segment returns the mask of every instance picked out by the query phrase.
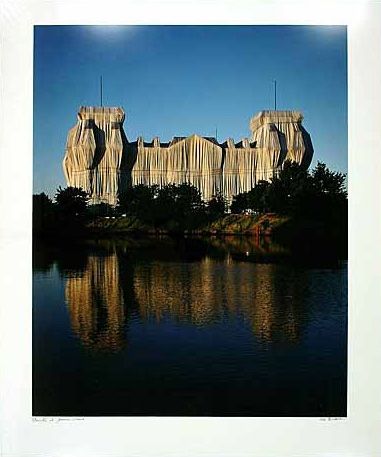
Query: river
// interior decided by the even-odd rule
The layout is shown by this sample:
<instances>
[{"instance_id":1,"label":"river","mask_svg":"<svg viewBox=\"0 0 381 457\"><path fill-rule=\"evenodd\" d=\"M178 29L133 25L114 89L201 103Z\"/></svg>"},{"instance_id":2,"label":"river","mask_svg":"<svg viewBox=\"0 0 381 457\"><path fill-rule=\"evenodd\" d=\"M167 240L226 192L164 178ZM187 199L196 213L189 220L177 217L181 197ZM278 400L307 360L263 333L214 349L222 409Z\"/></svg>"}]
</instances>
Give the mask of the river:
<instances>
[{"instance_id":1,"label":"river","mask_svg":"<svg viewBox=\"0 0 381 457\"><path fill-rule=\"evenodd\" d=\"M124 239L48 244L36 241L34 248L33 279L33 416L44 416L347 416L347 262L331 252L316 257L297 255L290 249L267 241L241 237L220 239Z\"/></svg>"}]
</instances>

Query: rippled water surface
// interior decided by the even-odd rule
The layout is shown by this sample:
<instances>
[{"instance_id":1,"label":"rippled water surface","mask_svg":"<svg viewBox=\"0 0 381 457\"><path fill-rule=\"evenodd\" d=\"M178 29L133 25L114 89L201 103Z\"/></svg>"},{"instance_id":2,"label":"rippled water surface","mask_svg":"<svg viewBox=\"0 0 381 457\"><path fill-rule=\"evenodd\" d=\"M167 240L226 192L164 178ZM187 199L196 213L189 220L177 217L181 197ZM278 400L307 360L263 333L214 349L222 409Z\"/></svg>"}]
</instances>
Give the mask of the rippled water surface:
<instances>
[{"instance_id":1,"label":"rippled water surface","mask_svg":"<svg viewBox=\"0 0 381 457\"><path fill-rule=\"evenodd\" d=\"M80 244L48 245L37 242L34 251L33 311L33 414L49 416L155 415L230 416L346 416L347 302L347 264L334 257L314 259L297 256L283 247L248 239L233 239L219 240L140 240L94 241Z\"/></svg>"}]
</instances>

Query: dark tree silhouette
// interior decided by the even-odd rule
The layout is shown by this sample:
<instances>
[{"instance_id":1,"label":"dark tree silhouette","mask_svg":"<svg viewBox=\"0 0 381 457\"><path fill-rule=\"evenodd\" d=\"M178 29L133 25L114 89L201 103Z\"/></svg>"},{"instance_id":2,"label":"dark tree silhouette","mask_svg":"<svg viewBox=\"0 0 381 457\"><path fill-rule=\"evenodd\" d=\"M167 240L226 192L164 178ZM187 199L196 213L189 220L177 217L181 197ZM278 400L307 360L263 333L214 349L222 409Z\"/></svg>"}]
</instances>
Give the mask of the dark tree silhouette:
<instances>
[{"instance_id":1,"label":"dark tree silhouette","mask_svg":"<svg viewBox=\"0 0 381 457\"><path fill-rule=\"evenodd\" d=\"M239 214L249 209L248 196L248 192L244 192L233 196L232 203L230 207L230 211L234 214Z\"/></svg>"},{"instance_id":2,"label":"dark tree silhouette","mask_svg":"<svg viewBox=\"0 0 381 457\"><path fill-rule=\"evenodd\" d=\"M277 176L272 177L270 185L266 189L266 203L268 204L270 211L282 214L290 214L294 212L294 209L298 207L300 198L304 195L309 185L309 173L294 162L286 161Z\"/></svg>"},{"instance_id":3,"label":"dark tree silhouette","mask_svg":"<svg viewBox=\"0 0 381 457\"><path fill-rule=\"evenodd\" d=\"M247 195L247 200L248 208L256 212L262 213L267 211L267 193L270 185L271 184L267 181L260 180L253 189L250 190Z\"/></svg>"},{"instance_id":4,"label":"dark tree silhouette","mask_svg":"<svg viewBox=\"0 0 381 457\"><path fill-rule=\"evenodd\" d=\"M155 202L155 219L156 225L165 225L169 230L180 231L197 227L203 217L204 205L200 191L194 186L188 183L178 184L170 184L165 186L159 190Z\"/></svg>"},{"instance_id":5,"label":"dark tree silhouette","mask_svg":"<svg viewBox=\"0 0 381 457\"><path fill-rule=\"evenodd\" d=\"M227 203L222 193L221 192L217 192L207 203L206 209L208 215L212 220L221 217L226 213L227 209Z\"/></svg>"},{"instance_id":6,"label":"dark tree silhouette","mask_svg":"<svg viewBox=\"0 0 381 457\"><path fill-rule=\"evenodd\" d=\"M326 165L322 162L318 162L316 166L312 171L312 177L314 185L317 191L321 193L327 193L333 195L337 195L343 197L347 197L347 193L345 187L346 175L342 173L338 172L334 172L330 171Z\"/></svg>"},{"instance_id":7,"label":"dark tree silhouette","mask_svg":"<svg viewBox=\"0 0 381 457\"><path fill-rule=\"evenodd\" d=\"M87 207L88 205L89 197L86 191L81 188L72 187L68 187L63 189L59 186L56 192L55 199L56 205L59 213L66 218L81 217L85 216Z\"/></svg>"},{"instance_id":8,"label":"dark tree silhouette","mask_svg":"<svg viewBox=\"0 0 381 457\"><path fill-rule=\"evenodd\" d=\"M200 223L204 210L204 205L201 194L197 188L187 183L181 184L169 184L162 187L139 185L129 188L118 197L118 201L119 213L125 213L130 216L134 216L144 223L152 224L157 228L161 227L171 230L178 231L195 226Z\"/></svg>"},{"instance_id":9,"label":"dark tree silhouette","mask_svg":"<svg viewBox=\"0 0 381 457\"><path fill-rule=\"evenodd\" d=\"M158 190L158 186L148 186L141 184L128 188L118 196L118 206L120 211L129 215L138 217L142 222L151 222L154 215L154 199L156 198Z\"/></svg>"},{"instance_id":10,"label":"dark tree silhouette","mask_svg":"<svg viewBox=\"0 0 381 457\"><path fill-rule=\"evenodd\" d=\"M33 194L33 230L38 231L44 230L50 226L54 218L54 206L52 200L44 192L39 194Z\"/></svg>"},{"instance_id":11,"label":"dark tree silhouette","mask_svg":"<svg viewBox=\"0 0 381 457\"><path fill-rule=\"evenodd\" d=\"M107 203L103 202L97 204L89 205L87 211L88 215L93 218L99 217L114 216L115 214L115 208L111 205Z\"/></svg>"},{"instance_id":12,"label":"dark tree silhouette","mask_svg":"<svg viewBox=\"0 0 381 457\"><path fill-rule=\"evenodd\" d=\"M333 222L341 218L346 218L347 193L345 187L346 174L330 171L324 163L318 162L317 166L310 173L294 162L287 161L278 175L273 177L270 182L259 181L255 187L248 192L234 196L231 208L232 213L240 213L248 209L261 213L270 212L289 215L299 218L328 221L331 217Z\"/></svg>"},{"instance_id":13,"label":"dark tree silhouette","mask_svg":"<svg viewBox=\"0 0 381 457\"><path fill-rule=\"evenodd\" d=\"M117 209L105 203L88 206L89 196L82 188L69 187L57 189L54 205L46 194L33 195L34 215L34 228L48 227L51 233L85 233L90 226L86 225L91 217L127 214L135 218L146 226L176 232L181 232L205 227L207 223L222 217L227 211L227 205L222 193L218 192L205 204L199 190L188 182L182 184L169 184L162 187L156 186L147 186L142 184L128 188L118 196L118 205ZM234 196L230 209L232 213L241 213L249 211L256 214L273 213L286 215L300 227L317 227L323 231L334 227L338 235L345 232L347 225L347 194L345 186L346 174L331 171L324 163L319 162L311 172L288 160L283 166L279 173L269 181L259 181L255 187L249 191Z\"/></svg>"}]
</instances>

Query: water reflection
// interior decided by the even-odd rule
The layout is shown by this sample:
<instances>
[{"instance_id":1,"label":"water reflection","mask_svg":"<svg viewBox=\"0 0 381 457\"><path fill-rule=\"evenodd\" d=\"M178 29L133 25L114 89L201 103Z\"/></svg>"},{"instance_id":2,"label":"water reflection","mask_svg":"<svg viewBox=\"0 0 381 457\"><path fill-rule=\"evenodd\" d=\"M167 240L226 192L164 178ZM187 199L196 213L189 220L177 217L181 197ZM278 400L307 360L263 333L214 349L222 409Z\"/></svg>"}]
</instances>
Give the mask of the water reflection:
<instances>
[{"instance_id":1,"label":"water reflection","mask_svg":"<svg viewBox=\"0 0 381 457\"><path fill-rule=\"evenodd\" d=\"M85 346L98 350L108 349L114 351L118 350L124 346L124 337L125 313L122 290L119 276L118 259L115 254L110 256L89 256L84 273L77 275L71 275L66 279L65 296L68 307L73 333L79 337Z\"/></svg>"},{"instance_id":2,"label":"water reflection","mask_svg":"<svg viewBox=\"0 0 381 457\"><path fill-rule=\"evenodd\" d=\"M250 260L256 260L269 261L281 257L290 256L290 250L286 247L276 243L268 238L229 236L221 238L215 237L209 238L209 244L215 248L223 252L227 252L234 258L246 257Z\"/></svg>"},{"instance_id":3,"label":"water reflection","mask_svg":"<svg viewBox=\"0 0 381 457\"><path fill-rule=\"evenodd\" d=\"M299 283L306 278L288 278L292 274L283 269L279 273L279 266L268 264L236 264L229 262L220 263L206 257L198 264L179 265L175 264L165 266L158 264L139 266L135 269L134 278L135 293L140 309L141 316L145 319L154 318L159 322L166 314L177 320L201 326L210 324L224 318L233 318L241 314L249 324L254 334L262 340L291 342L297 341L302 321L305 317L305 310L299 305L305 302L308 287Z\"/></svg>"},{"instance_id":4,"label":"water reflection","mask_svg":"<svg viewBox=\"0 0 381 457\"><path fill-rule=\"evenodd\" d=\"M73 331L86 347L96 350L118 351L126 342L129 315L135 311L143 321L159 322L165 318L169 318L179 323L185 323L202 327L227 319L235 319L241 316L259 341L290 343L297 342L308 315L305 305L309 291L308 275L305 270L294 270L278 264L245 262L233 262L231 255L257 252L261 247L253 246L254 240L242 239L238 242L223 245L221 240L213 240L209 247L209 255L202 249L199 256L194 253L193 258L200 256L201 260L186 262L168 258L168 249L164 249L166 260L161 260L159 255L147 262L144 252L136 242L98 243L96 251L88 255L84 270L66 272L65 295ZM181 256L182 249L172 246L174 256ZM212 254L224 250L224 259L217 258ZM284 252L276 246L276 253Z\"/></svg>"},{"instance_id":5,"label":"water reflection","mask_svg":"<svg viewBox=\"0 0 381 457\"><path fill-rule=\"evenodd\" d=\"M246 313L250 318L253 332L260 338L269 342L273 341L294 342L298 341L302 326L305 322L308 315L308 311L304 306L308 302L309 286L308 276L301 271L296 272L289 269L281 268L276 265L271 264L267 265L261 265L252 281L253 306L246 309Z\"/></svg>"},{"instance_id":6,"label":"water reflection","mask_svg":"<svg viewBox=\"0 0 381 457\"><path fill-rule=\"evenodd\" d=\"M302 265L300 256L295 260L293 249L254 239L229 237L225 239L148 239L90 240L74 245L35 245L34 262L33 315L33 410L35 415L79 416L126 415L163 416L341 416L346 414L346 319L347 313L346 266L338 268L337 258L321 266L320 259L310 256L307 265Z\"/></svg>"},{"instance_id":7,"label":"water reflection","mask_svg":"<svg viewBox=\"0 0 381 457\"><path fill-rule=\"evenodd\" d=\"M89 254L89 250L87 245L79 242L66 243L62 246L53 244L45 245L38 239L33 239L33 272L39 272L46 273L50 271L55 263L56 264L59 272L63 275L70 274L79 274L85 271L87 262L87 258Z\"/></svg>"}]
</instances>

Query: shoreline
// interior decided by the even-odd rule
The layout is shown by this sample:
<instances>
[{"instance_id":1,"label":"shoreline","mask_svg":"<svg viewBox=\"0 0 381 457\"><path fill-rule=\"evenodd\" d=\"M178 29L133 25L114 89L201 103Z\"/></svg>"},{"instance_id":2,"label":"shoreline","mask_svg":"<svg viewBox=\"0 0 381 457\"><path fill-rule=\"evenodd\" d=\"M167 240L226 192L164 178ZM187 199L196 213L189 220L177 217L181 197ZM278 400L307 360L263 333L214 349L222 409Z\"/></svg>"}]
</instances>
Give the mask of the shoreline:
<instances>
[{"instance_id":1,"label":"shoreline","mask_svg":"<svg viewBox=\"0 0 381 457\"><path fill-rule=\"evenodd\" d=\"M87 224L68 225L49 230L33 231L33 238L35 243L47 242L52 244L61 243L67 243L74 244L94 240L113 240L124 239L149 240L170 238L175 239L201 239L208 240L229 238L242 239L252 239L256 244L269 243L274 243L286 246L307 256L318 252L320 248L340 252L340 256L347 257L348 251L348 234L346 225L338 226L329 225L324 221L298 220L293 218L272 213L267 213L260 215L226 215L197 229L189 230L185 229L181 230L151 227L143 224L136 218L127 217L103 218L98 218Z\"/></svg>"}]
</instances>

